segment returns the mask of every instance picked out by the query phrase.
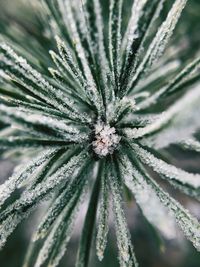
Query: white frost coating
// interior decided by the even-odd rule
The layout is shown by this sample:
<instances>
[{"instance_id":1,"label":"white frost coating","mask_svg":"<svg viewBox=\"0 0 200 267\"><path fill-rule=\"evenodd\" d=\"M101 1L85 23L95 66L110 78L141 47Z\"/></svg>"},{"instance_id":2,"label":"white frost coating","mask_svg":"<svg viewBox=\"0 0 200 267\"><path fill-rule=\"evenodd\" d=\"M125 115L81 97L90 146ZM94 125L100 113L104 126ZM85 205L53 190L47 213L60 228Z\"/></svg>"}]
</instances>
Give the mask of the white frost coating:
<instances>
[{"instance_id":1,"label":"white frost coating","mask_svg":"<svg viewBox=\"0 0 200 267\"><path fill-rule=\"evenodd\" d=\"M6 137L14 135L14 134L16 130L11 127L7 127L3 129L0 131L0 137Z\"/></svg>"},{"instance_id":2,"label":"white frost coating","mask_svg":"<svg viewBox=\"0 0 200 267\"><path fill-rule=\"evenodd\" d=\"M68 81L69 77L68 74L69 74L73 77L74 81L80 85L77 89L77 85L70 81L76 88L76 90L81 88L81 90L83 85L84 88L84 82L80 83L80 78L84 79L83 78L81 75L78 75L78 66L76 66L76 71L74 67L73 70L71 68L66 61L61 58L58 54L51 50L50 49L49 53L51 56L54 62L57 67L57 71L59 75L65 79L67 78ZM59 46L61 50L61 45L59 42ZM58 44L57 45L58 47ZM63 46L62 47L63 49Z\"/></svg>"},{"instance_id":3,"label":"white frost coating","mask_svg":"<svg viewBox=\"0 0 200 267\"><path fill-rule=\"evenodd\" d=\"M74 172L79 170L85 163L87 159L87 152L83 151L78 155L71 158L69 162L65 164L57 170L54 174L50 176L44 181L38 184L33 190L25 191L22 196L20 201L23 202L27 203L31 203L41 197L44 196L53 189L64 181L66 182L66 181Z\"/></svg>"},{"instance_id":4,"label":"white frost coating","mask_svg":"<svg viewBox=\"0 0 200 267\"><path fill-rule=\"evenodd\" d=\"M120 266L133 267L138 267L138 264L134 254L134 250L131 241L130 233L128 229L127 223L125 217L124 211L122 205L122 190L120 186L118 178L113 176L112 172L108 177L109 177L109 182L112 195L113 204L113 208L115 216L115 222L117 237L117 241L119 253Z\"/></svg>"},{"instance_id":5,"label":"white frost coating","mask_svg":"<svg viewBox=\"0 0 200 267\"><path fill-rule=\"evenodd\" d=\"M156 195L154 190L150 187L142 175L138 171L135 167L133 167L128 158L124 156L122 160L121 168L124 181L126 185L132 192L135 198L137 203L140 207L143 213L149 221L152 224L168 239L172 239L176 238L176 229L175 222L170 214L167 213L167 209L162 205L159 199Z\"/></svg>"},{"instance_id":6,"label":"white frost coating","mask_svg":"<svg viewBox=\"0 0 200 267\"><path fill-rule=\"evenodd\" d=\"M107 72L109 68L108 61L106 55L104 43L104 27L102 15L102 9L99 0L93 0L94 6L94 11L96 15L96 21L95 21L98 33L98 39L99 56L100 54L99 58L101 65L103 68L103 73L105 70L105 74Z\"/></svg>"},{"instance_id":7,"label":"white frost coating","mask_svg":"<svg viewBox=\"0 0 200 267\"><path fill-rule=\"evenodd\" d=\"M109 30L108 39L109 43L108 45L109 49L110 63L113 74L113 77L118 84L118 78L120 69L121 61L120 55L121 43L121 34L122 12L123 0L111 0L109 6L109 19L108 32Z\"/></svg>"},{"instance_id":8,"label":"white frost coating","mask_svg":"<svg viewBox=\"0 0 200 267\"><path fill-rule=\"evenodd\" d=\"M199 108L197 104L197 102L200 98L200 88L198 84L196 87L195 87L187 93L179 100L168 109L167 111L162 113L162 116L158 117L158 120L151 124L146 127L139 129L132 129L134 130L129 129L125 130L125 132L129 138L139 138L154 132L160 129L171 120L175 118L175 116L185 112L187 111L186 106L189 110L193 107L192 106L190 106L195 104L197 110L196 112L198 116L198 112ZM200 125L197 123L195 123L195 125ZM187 118L187 114L186 112L186 116ZM163 136L162 139L164 139ZM183 120L184 122L184 117Z\"/></svg>"},{"instance_id":9,"label":"white frost coating","mask_svg":"<svg viewBox=\"0 0 200 267\"><path fill-rule=\"evenodd\" d=\"M126 55L127 57L130 52L132 43L138 36L137 30L138 28L138 23L140 18L143 13L143 8L148 0L138 0L134 1L132 8L131 18L130 18L128 26L125 34L123 39L122 46L123 49L124 51L126 47Z\"/></svg>"},{"instance_id":10,"label":"white frost coating","mask_svg":"<svg viewBox=\"0 0 200 267\"><path fill-rule=\"evenodd\" d=\"M50 215L55 217L55 222L52 227L48 236L38 256L35 266L39 267L43 264L48 257L50 259L48 267L54 267L58 266L59 262L63 256L66 250L67 245L71 237L73 231L74 225L80 206L82 202L87 189L87 183L86 181L82 184L81 188L77 189L75 193L70 196L66 206L65 193L60 199L60 200L57 204L57 208L60 206L59 203L63 206L62 211L60 209L59 213L54 213ZM58 253L53 253L55 249ZM40 236L41 239L45 236Z\"/></svg>"},{"instance_id":11,"label":"white frost coating","mask_svg":"<svg viewBox=\"0 0 200 267\"><path fill-rule=\"evenodd\" d=\"M1 77L0 81L1 83L1 79L8 80L11 78L2 70L0 70L0 79ZM1 61L1 56L0 59Z\"/></svg>"},{"instance_id":12,"label":"white frost coating","mask_svg":"<svg viewBox=\"0 0 200 267\"><path fill-rule=\"evenodd\" d=\"M55 35L56 34L60 33L60 29L58 24L55 19L52 15L50 8L49 10L49 5L46 3L50 1L48 0L44 0L40 1L34 1L34 5L32 0L30 3L32 6L33 4L35 9L35 4L38 5L38 11L40 12L43 24L44 24L45 28L44 34L49 38L53 38Z\"/></svg>"},{"instance_id":13,"label":"white frost coating","mask_svg":"<svg viewBox=\"0 0 200 267\"><path fill-rule=\"evenodd\" d=\"M94 152L100 157L103 157L113 153L119 143L121 138L116 134L116 131L114 127L110 127L110 126L102 122L100 122L96 124L95 129L95 141L92 142Z\"/></svg>"},{"instance_id":14,"label":"white frost coating","mask_svg":"<svg viewBox=\"0 0 200 267\"><path fill-rule=\"evenodd\" d=\"M200 66L200 58L197 58L186 66L175 78L170 81L169 81L167 85L160 89L150 97L144 101L139 104L138 107L141 110L147 108L151 105L157 102L161 96L168 92L174 91L180 86L184 83L190 80L191 77L199 70Z\"/></svg>"},{"instance_id":15,"label":"white frost coating","mask_svg":"<svg viewBox=\"0 0 200 267\"><path fill-rule=\"evenodd\" d=\"M142 139L142 144L159 149L166 147L174 143L180 143L180 142L190 138L200 127L200 119L199 121L200 107L199 103L200 95L200 89L199 85L197 85L187 93L167 110L164 117L160 117L156 122L144 128L144 132L142 128L139 132L141 137L144 133L150 133L156 130L161 130L154 135L148 137L148 136ZM133 132L129 131L129 138L134 138ZM170 121L168 127L161 129L160 128Z\"/></svg>"},{"instance_id":16,"label":"white frost coating","mask_svg":"<svg viewBox=\"0 0 200 267\"><path fill-rule=\"evenodd\" d=\"M176 222L182 230L185 235L193 244L195 248L199 251L200 251L200 224L196 218L190 214L188 210L186 209L181 205L174 199L170 197L168 193L164 192L162 188L152 179L148 176L147 181L156 193L163 205L167 207L176 220Z\"/></svg>"},{"instance_id":17,"label":"white frost coating","mask_svg":"<svg viewBox=\"0 0 200 267\"><path fill-rule=\"evenodd\" d=\"M136 144L132 143L131 146L136 156L145 164L151 167L154 171L163 176L173 181L174 180L181 182L182 184L186 184L193 187L194 188L199 189L200 187L200 174L197 174L189 173L181 169L167 163L162 160L157 158L152 154L140 146Z\"/></svg>"},{"instance_id":18,"label":"white frost coating","mask_svg":"<svg viewBox=\"0 0 200 267\"><path fill-rule=\"evenodd\" d=\"M135 94L134 95L135 100L136 99L141 98L146 98L150 96L150 93L147 91L142 91L144 92L139 92Z\"/></svg>"},{"instance_id":19,"label":"white frost coating","mask_svg":"<svg viewBox=\"0 0 200 267\"><path fill-rule=\"evenodd\" d=\"M62 77L60 71L58 69L54 69L50 67L48 67L48 70L54 79L55 79L59 82L60 82L59 78Z\"/></svg>"},{"instance_id":20,"label":"white frost coating","mask_svg":"<svg viewBox=\"0 0 200 267\"><path fill-rule=\"evenodd\" d=\"M55 37L60 56L56 53L52 51L49 52L51 56L57 67L58 72L60 77L56 76L63 84L63 78L68 80L70 79L68 75L72 76L70 83L73 84L74 90L82 95L82 98L86 98L86 99L89 103L91 102L89 90L88 92L88 84L86 79L83 75L81 70L77 63L74 59L72 53L69 48L60 37L56 35ZM57 73L53 72L54 76L55 75Z\"/></svg>"},{"instance_id":21,"label":"white frost coating","mask_svg":"<svg viewBox=\"0 0 200 267\"><path fill-rule=\"evenodd\" d=\"M32 133L34 133L38 136L41 136L46 138L50 138L50 137L55 140L57 139L60 140L80 143L88 139L88 135L84 133L82 133L77 129L66 124L64 121L53 118L39 114L30 114L26 111L27 112L20 111L20 109L5 106L0 104L0 114L4 121L12 125L13 128L21 130L22 129L26 131L31 129ZM51 136L34 128L35 125L39 125L47 127L58 133L60 135L52 134ZM18 121L20 118L21 122L19 124Z\"/></svg>"},{"instance_id":22,"label":"white frost coating","mask_svg":"<svg viewBox=\"0 0 200 267\"><path fill-rule=\"evenodd\" d=\"M64 254L66 249L66 247L71 237L75 221L75 218L77 214L79 208L80 200L79 200L71 214L68 205L66 206L62 212L58 217L52 229L40 251L35 264L34 266L36 267L40 267L45 261L53 252L56 248L55 243L60 248L58 254L54 257L56 258L51 258L49 266L53 267L57 266L60 260ZM60 244L57 243L59 238L60 240ZM66 220L67 215L69 215L69 218L67 218L67 223ZM73 198L71 202L74 202ZM81 200L81 195L80 198Z\"/></svg>"},{"instance_id":23,"label":"white frost coating","mask_svg":"<svg viewBox=\"0 0 200 267\"><path fill-rule=\"evenodd\" d=\"M48 197L52 197L52 189L62 182L62 180L69 178L74 172L76 169L80 168L80 164L85 160L80 156L84 157L84 152L79 155L74 157L54 174L49 177L44 181L38 184L35 188L26 190L22 193L21 197L6 209L5 214L8 214L0 226L0 247L4 245L8 236L13 232L19 222L30 214L33 209ZM25 208L25 211L22 210Z\"/></svg>"},{"instance_id":24,"label":"white frost coating","mask_svg":"<svg viewBox=\"0 0 200 267\"><path fill-rule=\"evenodd\" d=\"M135 139L143 137L146 135L151 133L161 128L163 124L167 123L171 118L172 117L171 114L167 114L167 112L163 112L163 113L157 116L157 120L152 123L147 125L147 126L140 128L126 128L124 131L124 132L128 138L133 139Z\"/></svg>"},{"instance_id":25,"label":"white frost coating","mask_svg":"<svg viewBox=\"0 0 200 267\"><path fill-rule=\"evenodd\" d=\"M67 245L69 241L69 237L72 233L74 227L74 223L80 208L80 205L83 201L83 199L87 189L87 185L86 183L86 188L83 189L83 191L79 197L78 202L77 204L76 202L76 206L73 211L69 220L69 222L68 227L66 231L64 231L64 236L61 243L59 245L58 253L51 259L49 267L54 267L58 266L59 263L62 257L63 257L66 250Z\"/></svg>"},{"instance_id":26,"label":"white frost coating","mask_svg":"<svg viewBox=\"0 0 200 267\"><path fill-rule=\"evenodd\" d=\"M61 40L59 36L56 36L55 38L56 40L58 49L63 61L63 63L68 72L71 74L74 79L80 86L81 89L83 87L87 95L88 93L86 89L87 89L87 82L83 76L81 71L79 67L75 61L74 60L72 55L70 51L64 42L64 41ZM52 55L53 57L53 54Z\"/></svg>"},{"instance_id":27,"label":"white frost coating","mask_svg":"<svg viewBox=\"0 0 200 267\"><path fill-rule=\"evenodd\" d=\"M96 252L99 260L102 261L104 256L104 252L106 248L107 243L107 239L109 228L108 223L109 225L108 219L109 221L109 190L107 180L107 175L105 170L101 178L101 193L102 191L100 202L99 212L97 229L96 246ZM105 169L107 170L108 168L108 164Z\"/></svg>"},{"instance_id":28,"label":"white frost coating","mask_svg":"<svg viewBox=\"0 0 200 267\"><path fill-rule=\"evenodd\" d=\"M78 111L75 107L73 102L59 89L52 86L48 81L44 79L40 73L31 67L23 57L19 56L14 52L12 48L7 45L3 43L0 43L0 49L4 52L3 57L4 56L3 60L6 65L11 67L22 75L24 79L19 79L18 75L13 72L8 71L8 75L12 78L25 86L29 90L39 97L55 107L61 111L62 111L69 115L70 117L79 119L85 121L85 119ZM41 88L41 91L26 82L27 78L32 85L32 83Z\"/></svg>"},{"instance_id":29,"label":"white frost coating","mask_svg":"<svg viewBox=\"0 0 200 267\"><path fill-rule=\"evenodd\" d=\"M8 199L12 192L18 187L40 166L47 160L54 155L57 151L57 149L49 149L44 152L40 153L38 157L31 161L30 162L28 165L29 166L24 167L24 164L21 165L17 167L13 174L4 184L0 185L0 207L2 206L6 199Z\"/></svg>"},{"instance_id":30,"label":"white frost coating","mask_svg":"<svg viewBox=\"0 0 200 267\"><path fill-rule=\"evenodd\" d=\"M27 209L29 210L22 214L20 213L13 213L4 220L0 225L0 249L4 246L7 240L7 239L11 233L12 233L19 223L31 213L32 209Z\"/></svg>"},{"instance_id":31,"label":"white frost coating","mask_svg":"<svg viewBox=\"0 0 200 267\"><path fill-rule=\"evenodd\" d=\"M132 114L128 114L128 116L122 120L122 123L127 123L131 124L135 127L137 126L135 125L142 127L146 127L148 125L152 124L158 120L163 115L161 114L157 114L151 113L147 115L142 115L131 113ZM132 131L129 131L131 135L132 136L134 131L133 129L132 135L131 132ZM127 128L127 129L131 130L128 128ZM127 132L128 134L128 131Z\"/></svg>"},{"instance_id":32,"label":"white frost coating","mask_svg":"<svg viewBox=\"0 0 200 267\"><path fill-rule=\"evenodd\" d=\"M7 45L3 43L4 44L0 44L1 49L3 49L8 54L11 59L14 59L15 62L13 63L19 64L19 67L21 67L21 72L22 70L24 71L24 75L31 80L39 85L46 91L51 90L49 91L54 92L57 90L51 86L41 75L40 73L35 70L29 65L25 59L15 53L12 48Z\"/></svg>"},{"instance_id":33,"label":"white frost coating","mask_svg":"<svg viewBox=\"0 0 200 267\"><path fill-rule=\"evenodd\" d=\"M129 114L135 111L136 109L136 103L134 98L132 96L131 98L125 97L121 98L123 99L115 99L117 100L113 103L110 103L107 108L107 116L108 120L110 123L115 122L119 122L119 118L125 111L126 115L128 112Z\"/></svg>"},{"instance_id":34,"label":"white frost coating","mask_svg":"<svg viewBox=\"0 0 200 267\"><path fill-rule=\"evenodd\" d=\"M155 37L151 46L149 50L151 53L149 55L149 61L148 65L151 66L162 54L173 32L181 14L181 13L187 2L187 0L176 0L173 5L173 6L168 14L166 21L162 24L158 32Z\"/></svg>"},{"instance_id":35,"label":"white frost coating","mask_svg":"<svg viewBox=\"0 0 200 267\"><path fill-rule=\"evenodd\" d=\"M118 106L123 110L127 108L128 107L132 110L130 111L135 111L137 109L136 104L135 98L133 97L129 98L131 97L122 97L124 98L120 99L119 104L116 106Z\"/></svg>"},{"instance_id":36,"label":"white frost coating","mask_svg":"<svg viewBox=\"0 0 200 267\"><path fill-rule=\"evenodd\" d=\"M82 45L79 33L77 27L76 22L76 18L75 20L74 15L72 7L72 2L66 2L61 0L57 2L61 5L62 15L63 13L63 18L66 22L66 27L70 29L73 40L75 44L75 48L78 54L80 60L82 64L87 81L88 85L88 89L91 93L93 98L93 102L97 105L96 106L100 112L102 108L102 107L99 94L97 90L93 76L86 56L85 51Z\"/></svg>"},{"instance_id":37,"label":"white frost coating","mask_svg":"<svg viewBox=\"0 0 200 267\"><path fill-rule=\"evenodd\" d=\"M138 78L141 74L141 73L145 72L150 69L153 64L158 60L163 53L172 35L174 30L182 11L186 4L187 0L176 0L173 5L173 6L169 12L167 18L163 23L159 29L155 37L149 47L146 53L144 58L139 66L136 71L136 73L130 81L128 87L128 92L132 85Z\"/></svg>"},{"instance_id":38,"label":"white frost coating","mask_svg":"<svg viewBox=\"0 0 200 267\"><path fill-rule=\"evenodd\" d=\"M187 149L192 150L198 152L200 152L200 142L194 138L191 138L187 140L181 142L180 145Z\"/></svg>"},{"instance_id":39,"label":"white frost coating","mask_svg":"<svg viewBox=\"0 0 200 267\"><path fill-rule=\"evenodd\" d=\"M107 87L108 78L110 71L110 69L106 54L105 50L104 39L104 27L102 13L102 9L99 0L93 0L95 16L96 16L95 24L96 24L98 34L97 37L97 42L99 53L98 51L98 56L101 67L102 78L106 87L105 90L105 94L107 101L108 101L110 93L110 89L111 88Z\"/></svg>"},{"instance_id":40,"label":"white frost coating","mask_svg":"<svg viewBox=\"0 0 200 267\"><path fill-rule=\"evenodd\" d=\"M170 62L162 66L162 68L160 67L154 70L152 70L152 73L148 75L148 76L144 78L146 79L142 79L134 89L134 92L138 92L142 91L143 88L149 87L150 84L156 81L156 80L166 76L175 72L181 64L180 60L175 60ZM149 96L150 95L147 95L147 99ZM149 94L151 93L149 92L148 92ZM134 96L135 98L135 93Z\"/></svg>"},{"instance_id":41,"label":"white frost coating","mask_svg":"<svg viewBox=\"0 0 200 267\"><path fill-rule=\"evenodd\" d=\"M29 203L21 203L20 202L21 198L9 206L8 207L5 211L5 215L7 211L8 213L8 214L3 220L0 225L0 249L4 246L10 234L12 234L12 233L20 222L24 219L28 217L31 213L41 202L46 200L46 198L41 199L37 202L31 204L33 205L28 206ZM21 208L18 204L20 203L21 205ZM50 195L47 196L50 197ZM25 208L24 210L22 209Z\"/></svg>"},{"instance_id":42,"label":"white frost coating","mask_svg":"<svg viewBox=\"0 0 200 267\"><path fill-rule=\"evenodd\" d=\"M148 37L149 36L155 21L159 16L163 7L164 3L167 0L147 0L145 4L143 6L144 10L140 10L140 18L137 19L137 13L135 14L131 13L133 14L131 15L136 17L135 23L136 21L137 23L138 30L137 28L135 32L136 33L134 37L133 35L133 38L137 38L140 37L140 32L138 31L139 27L139 22L143 21L141 19L142 17L145 22L145 17L147 17L148 18L149 14L148 14L150 10L154 13L151 18L150 21L150 22L146 28L145 33L143 32L144 35L142 39L141 38L141 43L139 47L138 51L136 55L134 65L132 71L132 75L138 65L142 55L144 51L144 45ZM137 1L133 1L135 4L137 10ZM149 9L147 10L149 11L146 10L148 16L146 16L145 11L145 8ZM143 2L139 0L138 3L138 7L140 7L140 2ZM135 88L134 86L134 90L135 92ZM143 27L142 25L141 28ZM153 7L154 5L154 9ZM150 8L151 6L151 10Z\"/></svg>"},{"instance_id":43,"label":"white frost coating","mask_svg":"<svg viewBox=\"0 0 200 267\"><path fill-rule=\"evenodd\" d=\"M67 202L67 204L69 209L72 207L75 199L79 198L79 194L87 184L87 179L85 179L86 174L80 178L80 174L78 174L78 176L71 177L67 187L66 188L55 200L41 221L35 233L34 234L33 241L37 241L37 240L42 238L43 239L47 234L49 230L61 212L65 207Z\"/></svg>"},{"instance_id":44,"label":"white frost coating","mask_svg":"<svg viewBox=\"0 0 200 267\"><path fill-rule=\"evenodd\" d=\"M14 113L14 116L22 119L26 121L26 122L49 126L50 128L55 129L64 133L64 132L72 134L80 134L80 131L77 129L73 127L66 125L66 123L62 120L58 120L55 118L48 117L40 114L31 114L20 111L20 108L18 108L8 107L2 104L0 104L0 112L1 110L4 112L9 115L13 115Z\"/></svg>"},{"instance_id":45,"label":"white frost coating","mask_svg":"<svg viewBox=\"0 0 200 267\"><path fill-rule=\"evenodd\" d=\"M187 139L192 138L193 134L199 129L200 129L200 122L199 118L200 110L200 106L198 107L192 111L186 108L185 109L185 110L173 119L172 123L170 123L169 127L167 127L163 129L158 133L156 135L150 136L142 140L142 144L147 145L145 146L153 147L157 149L160 149L168 146L171 144L178 144Z\"/></svg>"},{"instance_id":46,"label":"white frost coating","mask_svg":"<svg viewBox=\"0 0 200 267\"><path fill-rule=\"evenodd\" d=\"M71 160L43 182L39 183L34 189L27 190L23 192L22 196L12 205L8 209L8 211L14 209L14 210L3 222L0 226L0 248L5 244L6 240L16 227L21 220L30 214L33 209L43 200L52 193L52 189L54 188L64 180L65 180L75 172L85 160L86 153L82 152L78 156L74 156ZM12 180L11 181L12 189L9 183L3 184L3 186L6 184L6 188L9 190L5 192L5 188L0 187L0 189L4 189L3 194L1 197L0 201L1 205L3 200L7 199L14 190L19 183L21 183L17 175L18 180ZM36 164L40 166L44 162L44 158L42 163L36 162L30 166L28 170L30 175L32 173ZM28 209L24 212L21 211L22 208L28 206ZM29 174L23 172L21 175ZM9 178L8 182L10 181Z\"/></svg>"}]
</instances>

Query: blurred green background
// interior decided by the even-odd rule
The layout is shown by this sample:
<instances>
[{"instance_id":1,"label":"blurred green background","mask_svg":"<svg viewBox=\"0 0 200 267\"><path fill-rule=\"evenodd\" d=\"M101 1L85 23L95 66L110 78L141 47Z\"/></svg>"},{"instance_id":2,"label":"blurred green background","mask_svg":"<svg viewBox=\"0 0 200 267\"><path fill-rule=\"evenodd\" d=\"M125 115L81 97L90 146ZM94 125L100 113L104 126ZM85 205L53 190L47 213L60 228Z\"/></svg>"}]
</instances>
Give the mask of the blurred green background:
<instances>
[{"instance_id":1,"label":"blurred green background","mask_svg":"<svg viewBox=\"0 0 200 267\"><path fill-rule=\"evenodd\" d=\"M188 241L186 241L182 234L177 230L177 240L162 240L162 245L158 240L151 228L142 216L133 201L128 203L126 212L130 229L131 229L132 238L138 260L141 267L200 267L200 256ZM19 226L12 236L10 237L6 246L0 253L0 267L21 267L31 234L39 221L45 209L45 205L38 210L27 220ZM176 37L185 42L187 47L184 51L189 51L192 55L200 46L200 0L190 0L185 10L176 30ZM94 248L91 255L91 267L114 267L118 266L116 245L116 239L114 235L113 224L111 222L108 245L103 263L99 263L95 254ZM0 0L0 21L6 18L11 22L16 23L17 19L26 20L24 9L20 9L22 0ZM174 165L185 167L184 168L194 172L200 172L200 156L194 153L190 153L186 155L181 153L177 147L171 147L170 152L173 156ZM74 232L74 236L71 241L66 254L59 266L62 267L73 267L78 245L79 235L81 228L84 213L81 213ZM175 191L169 191L175 197L200 219L200 209L199 204L184 196ZM0 159L0 184L12 173L14 163L4 159ZM128 8L124 11L128 14L130 9L128 4L131 0L126 0ZM169 4L174 1L168 0ZM109 0L104 0L105 4ZM31 19L26 23L31 23ZM181 159L178 162L177 158ZM93 248L96 247L94 243Z\"/></svg>"}]
</instances>

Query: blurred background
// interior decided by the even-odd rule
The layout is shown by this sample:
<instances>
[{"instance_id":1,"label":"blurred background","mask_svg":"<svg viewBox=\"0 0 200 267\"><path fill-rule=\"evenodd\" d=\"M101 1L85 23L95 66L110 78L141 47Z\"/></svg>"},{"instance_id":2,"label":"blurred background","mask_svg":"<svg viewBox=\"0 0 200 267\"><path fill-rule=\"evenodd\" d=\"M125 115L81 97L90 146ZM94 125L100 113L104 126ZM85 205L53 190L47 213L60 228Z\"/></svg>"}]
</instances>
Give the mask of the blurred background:
<instances>
[{"instance_id":1,"label":"blurred background","mask_svg":"<svg viewBox=\"0 0 200 267\"><path fill-rule=\"evenodd\" d=\"M127 203L126 212L134 246L135 247L136 255L141 267L200 267L200 255L177 229L177 238L172 240L167 240L157 236L150 226L142 216L133 200ZM43 204L31 217L21 224L9 239L7 244L0 253L0 267L21 267L28 245L31 235L45 210L46 204ZM200 47L200 0L190 0L185 10L176 30L176 40L177 38L182 46L184 42L185 49L181 57L188 57L189 54L194 54ZM34 28L34 16L29 8L22 8L24 0L0 0L0 28L2 26L1 21L6 20L12 25L18 22L22 22L30 27L32 22ZM171 159L176 166L182 167L189 171L196 172L200 172L200 156L196 153L183 153L177 146L172 146L164 153L172 155ZM92 250L90 267L114 267L118 266L117 256L116 241L112 222L111 222L108 245L103 263L99 263L95 254L95 249ZM74 232L74 234L66 254L59 266L62 267L73 267L79 240L79 234L81 230L82 221L84 217L84 204ZM167 188L171 195L177 199L196 216L200 219L200 207L198 203L179 193L178 191ZM0 183L6 180L12 172L16 162L4 158L0 156ZM127 4L127 8L125 12L129 13L129 5L130 0L126 0ZM164 183L163 187L168 187ZM169 3L174 2L169 0ZM28 12L25 15L25 10Z\"/></svg>"}]
</instances>

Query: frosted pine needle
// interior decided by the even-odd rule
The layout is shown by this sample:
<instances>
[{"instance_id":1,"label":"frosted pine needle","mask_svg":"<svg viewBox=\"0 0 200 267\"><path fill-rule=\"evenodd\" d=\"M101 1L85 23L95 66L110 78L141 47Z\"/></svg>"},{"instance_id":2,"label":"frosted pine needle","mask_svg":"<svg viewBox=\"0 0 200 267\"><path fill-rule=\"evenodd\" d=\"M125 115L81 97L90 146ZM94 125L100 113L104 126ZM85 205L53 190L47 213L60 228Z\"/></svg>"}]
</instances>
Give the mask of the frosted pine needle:
<instances>
[{"instance_id":1,"label":"frosted pine needle","mask_svg":"<svg viewBox=\"0 0 200 267\"><path fill-rule=\"evenodd\" d=\"M18 224L43 202L50 199L49 206L34 234L23 267L58 266L67 248L79 211L80 204L89 196L88 204L75 265L79 267L87 267L90 261L90 252L94 237L96 238L96 251L99 261L103 260L108 238L110 211L112 206L117 242L120 267L138 267L130 232L127 225L123 204L124 192L133 195L140 210L152 227L167 239L176 239L176 223L196 248L200 251L200 224L194 216L161 188L154 179L154 173L173 187L199 201L200 197L200 174L189 172L173 165L170 159L164 160L163 153L172 143L184 153L188 151L200 152L200 142L199 137L200 59L198 50L191 58L190 48L180 46L176 34L176 27L188 0L174 0L170 7L165 0L135 0L132 4L122 0L101 1L97 0L37 0L24 4L20 3L20 8L25 8L23 17L19 16L13 26L3 15L0 22L2 26L0 36L0 146L2 157L14 158L18 156L19 165L5 183L0 185L0 247L4 246L8 237L14 231ZM11 197L20 187L20 194L15 198ZM37 242L41 242L41 249L38 249ZM130 14L124 12L128 6Z\"/></svg>"}]
</instances>

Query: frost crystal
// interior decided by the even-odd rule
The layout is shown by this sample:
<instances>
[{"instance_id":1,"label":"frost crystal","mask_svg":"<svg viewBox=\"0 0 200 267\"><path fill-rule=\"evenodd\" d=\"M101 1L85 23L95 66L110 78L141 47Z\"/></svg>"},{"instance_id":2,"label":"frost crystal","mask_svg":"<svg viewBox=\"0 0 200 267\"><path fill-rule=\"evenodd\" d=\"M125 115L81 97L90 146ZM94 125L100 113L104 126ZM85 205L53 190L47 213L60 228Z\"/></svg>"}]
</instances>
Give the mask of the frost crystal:
<instances>
[{"instance_id":1,"label":"frost crystal","mask_svg":"<svg viewBox=\"0 0 200 267\"><path fill-rule=\"evenodd\" d=\"M92 142L94 152L100 157L103 157L113 153L119 143L121 138L120 138L118 134L116 134L116 131L114 127L110 127L110 125L103 122L100 122L96 124L95 129L95 141Z\"/></svg>"}]
</instances>

